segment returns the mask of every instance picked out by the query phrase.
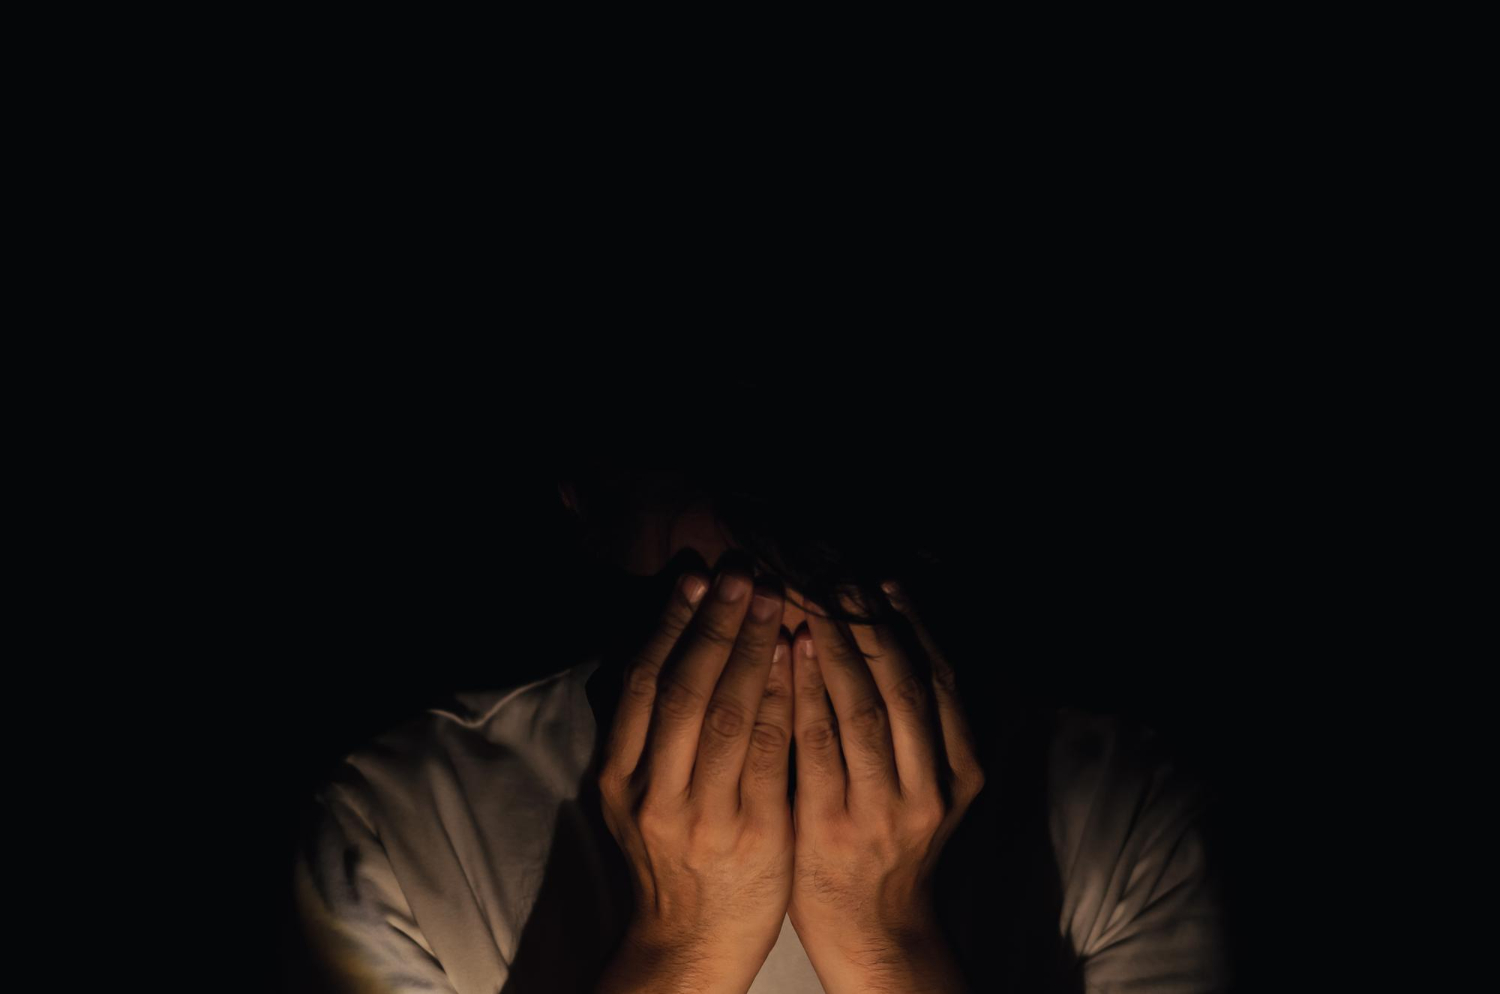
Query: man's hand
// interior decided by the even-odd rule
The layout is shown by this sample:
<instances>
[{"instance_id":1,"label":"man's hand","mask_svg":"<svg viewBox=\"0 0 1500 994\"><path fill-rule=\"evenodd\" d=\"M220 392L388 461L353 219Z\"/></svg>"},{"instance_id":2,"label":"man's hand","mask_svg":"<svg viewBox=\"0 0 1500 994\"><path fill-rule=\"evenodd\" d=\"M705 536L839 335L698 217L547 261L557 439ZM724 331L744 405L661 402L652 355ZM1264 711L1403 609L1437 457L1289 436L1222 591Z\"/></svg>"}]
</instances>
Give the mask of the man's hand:
<instances>
[{"instance_id":1,"label":"man's hand","mask_svg":"<svg viewBox=\"0 0 1500 994\"><path fill-rule=\"evenodd\" d=\"M635 907L622 949L600 986L607 991L689 989L701 994L744 994L782 931L791 884L794 833L787 796L792 712L789 652L779 636L784 600L776 589L756 590L747 568L722 563L711 593L705 579L689 573L674 593L653 635L630 664L598 778L603 816L631 868Z\"/></svg>"},{"instance_id":2,"label":"man's hand","mask_svg":"<svg viewBox=\"0 0 1500 994\"><path fill-rule=\"evenodd\" d=\"M834 622L820 605L808 602L807 631L797 633L793 655L796 758L795 865L789 917L828 994L885 989L959 994L964 982L937 926L931 886L940 852L985 782L972 735L956 694L952 669L905 597L896 590L889 602L905 619L932 665L932 680L923 680L888 625L844 625ZM868 608L857 601L845 600L846 607Z\"/></svg>"}]
</instances>

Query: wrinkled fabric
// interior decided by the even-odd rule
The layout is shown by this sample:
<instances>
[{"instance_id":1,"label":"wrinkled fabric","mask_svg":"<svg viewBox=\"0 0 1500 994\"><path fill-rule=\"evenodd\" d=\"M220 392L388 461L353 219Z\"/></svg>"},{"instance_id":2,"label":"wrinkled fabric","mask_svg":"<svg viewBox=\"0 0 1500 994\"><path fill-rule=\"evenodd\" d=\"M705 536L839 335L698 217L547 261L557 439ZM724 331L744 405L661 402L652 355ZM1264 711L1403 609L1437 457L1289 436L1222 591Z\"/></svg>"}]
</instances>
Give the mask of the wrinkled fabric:
<instances>
[{"instance_id":1,"label":"wrinkled fabric","mask_svg":"<svg viewBox=\"0 0 1500 994\"><path fill-rule=\"evenodd\" d=\"M521 687L462 694L376 737L346 757L313 797L292 873L300 923L317 954L355 991L376 994L561 994L590 991L624 935L632 901L627 867L601 816L595 778L619 682L596 658ZM1203 994L1228 989L1223 911L1198 824L1207 800L1201 787L1181 776L1150 729L1119 717L1063 708L1010 711L995 752L984 759L988 783L944 851L935 886L942 926L975 990L1068 991L1083 994ZM750 994L822 994L817 977L788 918Z\"/></svg>"}]
</instances>

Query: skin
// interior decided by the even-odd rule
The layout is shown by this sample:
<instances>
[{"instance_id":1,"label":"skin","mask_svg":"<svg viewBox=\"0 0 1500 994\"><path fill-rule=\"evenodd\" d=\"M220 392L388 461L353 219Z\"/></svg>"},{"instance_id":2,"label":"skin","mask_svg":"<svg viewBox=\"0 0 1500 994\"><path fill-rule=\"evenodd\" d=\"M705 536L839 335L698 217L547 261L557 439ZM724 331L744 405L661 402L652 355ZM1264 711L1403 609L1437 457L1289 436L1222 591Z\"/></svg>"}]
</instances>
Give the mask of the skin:
<instances>
[{"instance_id":1,"label":"skin","mask_svg":"<svg viewBox=\"0 0 1500 994\"><path fill-rule=\"evenodd\" d=\"M789 588L782 615L781 638L790 640L795 758L791 774L793 785L794 871L787 913L823 987L829 994L905 990L962 994L965 981L938 926L930 884L939 854L984 783L972 733L956 690L953 672L910 600L897 588L888 595L929 658L932 677L924 682L888 626L840 625L827 618L825 609ZM695 507L669 521L665 515L643 515L634 531L637 541L621 550L619 565L638 575L655 575L681 549L691 547L712 565L733 545L705 508ZM565 504L576 506L570 487L558 487ZM858 610L865 606L848 601L841 606Z\"/></svg>"},{"instance_id":2,"label":"skin","mask_svg":"<svg viewBox=\"0 0 1500 994\"><path fill-rule=\"evenodd\" d=\"M793 667L796 764L794 884L788 914L827 994L919 990L956 994L964 990L964 979L937 922L931 885L939 854L985 783L974 739L956 689L953 671L910 601L896 588L888 588L889 599L913 631L932 664L932 677L924 680L888 625L850 625L846 635L816 603L809 604L810 638L796 642ZM846 601L845 609L865 606Z\"/></svg>"},{"instance_id":3,"label":"skin","mask_svg":"<svg viewBox=\"0 0 1500 994\"><path fill-rule=\"evenodd\" d=\"M634 655L623 680L621 702L605 745L599 779L602 814L633 872L634 911L620 952L600 987L600 994L690 990L697 994L744 994L782 931L793 879L793 822L787 798L792 727L791 663L787 645L778 642L780 601L772 600L757 612L746 572L726 569L696 603L691 593L708 585L692 571L679 579L653 634ZM677 657L666 680L661 672L671 656Z\"/></svg>"}]
</instances>

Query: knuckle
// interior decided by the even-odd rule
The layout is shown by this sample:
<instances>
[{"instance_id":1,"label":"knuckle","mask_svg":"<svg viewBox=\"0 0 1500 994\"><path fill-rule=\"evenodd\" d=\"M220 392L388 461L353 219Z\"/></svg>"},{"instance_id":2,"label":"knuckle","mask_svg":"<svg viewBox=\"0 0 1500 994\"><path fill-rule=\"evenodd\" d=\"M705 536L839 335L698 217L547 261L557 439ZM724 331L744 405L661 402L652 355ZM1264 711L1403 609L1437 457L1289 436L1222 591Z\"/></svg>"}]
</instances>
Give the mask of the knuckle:
<instances>
[{"instance_id":1,"label":"knuckle","mask_svg":"<svg viewBox=\"0 0 1500 994\"><path fill-rule=\"evenodd\" d=\"M722 621L709 621L696 628L694 634L695 638L701 642L719 649L733 648L738 640L738 631Z\"/></svg>"},{"instance_id":2,"label":"knuckle","mask_svg":"<svg viewBox=\"0 0 1500 994\"><path fill-rule=\"evenodd\" d=\"M757 661L769 658L774 650L774 644L779 636L779 628L773 629L768 627L752 628L747 626L740 634L736 643L736 652L741 655L746 663L757 666Z\"/></svg>"},{"instance_id":3,"label":"knuckle","mask_svg":"<svg viewBox=\"0 0 1500 994\"><path fill-rule=\"evenodd\" d=\"M884 851L898 850L918 833L910 825L910 813L903 811L897 806L886 806L862 819L858 830L860 843Z\"/></svg>"},{"instance_id":4,"label":"knuckle","mask_svg":"<svg viewBox=\"0 0 1500 994\"><path fill-rule=\"evenodd\" d=\"M934 661L933 668L933 677L938 686L950 694L955 693L957 686L957 679L952 667L941 661Z\"/></svg>"},{"instance_id":5,"label":"knuckle","mask_svg":"<svg viewBox=\"0 0 1500 994\"><path fill-rule=\"evenodd\" d=\"M915 673L910 673L897 683L893 689L893 696L898 707L909 713L920 714L925 712L929 696L927 686L920 676Z\"/></svg>"},{"instance_id":6,"label":"knuckle","mask_svg":"<svg viewBox=\"0 0 1500 994\"><path fill-rule=\"evenodd\" d=\"M838 735L836 720L831 717L825 717L810 722L803 726L799 733L800 743L810 748L819 749L829 748L837 743Z\"/></svg>"},{"instance_id":7,"label":"knuckle","mask_svg":"<svg viewBox=\"0 0 1500 994\"><path fill-rule=\"evenodd\" d=\"M631 667L626 676L624 691L631 699L648 701L657 693L658 677L658 672L655 668L642 664L636 664Z\"/></svg>"},{"instance_id":8,"label":"knuckle","mask_svg":"<svg viewBox=\"0 0 1500 994\"><path fill-rule=\"evenodd\" d=\"M776 754L787 747L789 740L787 732L782 726L769 722L757 722L752 729L751 740L755 755L752 761L773 764L778 762Z\"/></svg>"},{"instance_id":9,"label":"knuckle","mask_svg":"<svg viewBox=\"0 0 1500 994\"><path fill-rule=\"evenodd\" d=\"M596 777L595 782L601 797L606 803L612 803L616 795L618 784L617 775L611 770L606 769L600 771Z\"/></svg>"},{"instance_id":10,"label":"knuckle","mask_svg":"<svg viewBox=\"0 0 1500 994\"><path fill-rule=\"evenodd\" d=\"M888 723L887 709L882 702L873 698L867 698L856 705L851 711L848 717L848 723L855 732L863 736L872 736L884 730Z\"/></svg>"},{"instance_id":11,"label":"knuckle","mask_svg":"<svg viewBox=\"0 0 1500 994\"><path fill-rule=\"evenodd\" d=\"M839 643L826 649L819 647L820 654L826 652L832 665L845 669L863 670L868 666L862 654L858 653L840 639Z\"/></svg>"},{"instance_id":12,"label":"knuckle","mask_svg":"<svg viewBox=\"0 0 1500 994\"><path fill-rule=\"evenodd\" d=\"M680 720L689 719L700 713L705 704L701 694L678 679L669 676L661 679L656 699L656 703L662 714L671 719Z\"/></svg>"},{"instance_id":13,"label":"knuckle","mask_svg":"<svg viewBox=\"0 0 1500 994\"><path fill-rule=\"evenodd\" d=\"M634 801L632 815L638 825L664 833L679 820L680 809L678 799L667 796L658 788L647 786Z\"/></svg>"},{"instance_id":14,"label":"knuckle","mask_svg":"<svg viewBox=\"0 0 1500 994\"><path fill-rule=\"evenodd\" d=\"M606 755L595 774L595 782L602 787L614 788L624 782L625 776L620 757L616 755Z\"/></svg>"},{"instance_id":15,"label":"knuckle","mask_svg":"<svg viewBox=\"0 0 1500 994\"><path fill-rule=\"evenodd\" d=\"M923 836L929 836L936 833L944 821L946 816L941 800L934 800L914 805L909 811L909 817L913 830Z\"/></svg>"},{"instance_id":16,"label":"knuckle","mask_svg":"<svg viewBox=\"0 0 1500 994\"><path fill-rule=\"evenodd\" d=\"M705 718L705 727L722 737L731 738L737 735L745 726L748 720L745 710L737 702L721 697L715 697L709 702Z\"/></svg>"},{"instance_id":17,"label":"knuckle","mask_svg":"<svg viewBox=\"0 0 1500 994\"><path fill-rule=\"evenodd\" d=\"M664 614L658 626L658 635L675 642L681 636L691 623L693 615L685 603L679 604L674 602L673 608Z\"/></svg>"},{"instance_id":18,"label":"knuckle","mask_svg":"<svg viewBox=\"0 0 1500 994\"><path fill-rule=\"evenodd\" d=\"M657 627L651 634L637 656L643 659L661 659L668 655L687 627L687 620L668 615L664 617Z\"/></svg>"},{"instance_id":19,"label":"knuckle","mask_svg":"<svg viewBox=\"0 0 1500 994\"><path fill-rule=\"evenodd\" d=\"M959 781L964 791L965 797L970 801L984 789L986 779L983 771L976 767L959 777Z\"/></svg>"},{"instance_id":20,"label":"knuckle","mask_svg":"<svg viewBox=\"0 0 1500 994\"><path fill-rule=\"evenodd\" d=\"M721 850L726 833L724 820L720 814L702 807L695 807L689 811L684 821L683 831L690 849L699 852Z\"/></svg>"},{"instance_id":21,"label":"knuckle","mask_svg":"<svg viewBox=\"0 0 1500 994\"><path fill-rule=\"evenodd\" d=\"M636 825L642 836L650 838L659 838L665 836L670 820L661 806L649 800L644 802L636 809L634 817Z\"/></svg>"}]
</instances>

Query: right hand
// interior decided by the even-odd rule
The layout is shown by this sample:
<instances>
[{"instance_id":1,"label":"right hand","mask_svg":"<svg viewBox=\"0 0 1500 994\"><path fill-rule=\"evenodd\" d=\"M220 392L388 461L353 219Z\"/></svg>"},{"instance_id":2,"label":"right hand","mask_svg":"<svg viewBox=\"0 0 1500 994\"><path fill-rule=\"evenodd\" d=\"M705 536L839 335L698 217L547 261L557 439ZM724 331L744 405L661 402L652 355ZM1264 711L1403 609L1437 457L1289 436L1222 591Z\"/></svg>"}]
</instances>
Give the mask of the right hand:
<instances>
[{"instance_id":1,"label":"right hand","mask_svg":"<svg viewBox=\"0 0 1500 994\"><path fill-rule=\"evenodd\" d=\"M747 990L780 934L793 883L794 831L789 799L789 760L793 729L790 647L780 635L784 600L774 589L755 589L747 571L729 566L695 605L686 595L695 583L709 582L696 572L681 577L653 635L630 662L598 777L604 819L631 869L636 911L625 936L640 956L669 958L682 972L715 979L700 990ZM769 614L756 618L751 601L769 596ZM720 591L740 589L735 600L723 600Z\"/></svg>"}]
</instances>

